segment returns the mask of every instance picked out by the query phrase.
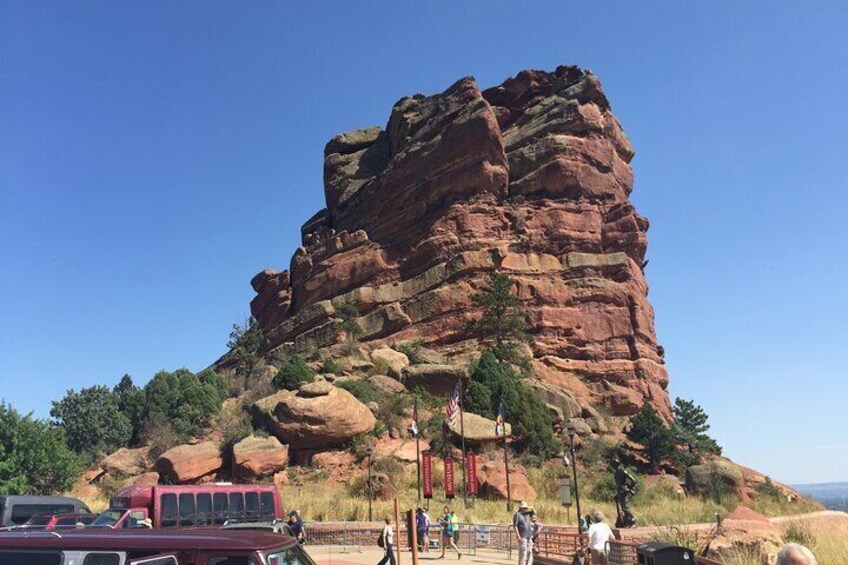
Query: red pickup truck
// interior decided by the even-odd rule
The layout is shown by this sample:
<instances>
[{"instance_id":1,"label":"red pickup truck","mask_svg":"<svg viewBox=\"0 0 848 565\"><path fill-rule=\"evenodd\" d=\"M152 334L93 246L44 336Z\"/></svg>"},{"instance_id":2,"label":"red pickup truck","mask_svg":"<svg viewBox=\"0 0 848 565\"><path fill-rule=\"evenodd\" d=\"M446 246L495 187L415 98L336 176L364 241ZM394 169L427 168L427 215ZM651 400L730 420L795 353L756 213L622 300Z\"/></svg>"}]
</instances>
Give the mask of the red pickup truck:
<instances>
[{"instance_id":1,"label":"red pickup truck","mask_svg":"<svg viewBox=\"0 0 848 565\"><path fill-rule=\"evenodd\" d=\"M137 530L109 531L85 529L66 532L22 531L7 532L0 535L0 562L4 565L316 565L293 537L257 531L232 531L213 529L183 530Z\"/></svg>"}]
</instances>

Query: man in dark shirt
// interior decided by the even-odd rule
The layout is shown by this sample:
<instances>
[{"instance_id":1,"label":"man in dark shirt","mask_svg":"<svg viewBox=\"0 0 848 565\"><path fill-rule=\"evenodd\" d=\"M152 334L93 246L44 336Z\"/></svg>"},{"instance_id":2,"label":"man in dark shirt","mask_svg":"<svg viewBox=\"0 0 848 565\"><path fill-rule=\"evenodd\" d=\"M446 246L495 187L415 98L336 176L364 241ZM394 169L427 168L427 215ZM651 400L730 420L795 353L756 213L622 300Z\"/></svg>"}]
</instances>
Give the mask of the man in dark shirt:
<instances>
[{"instance_id":1,"label":"man in dark shirt","mask_svg":"<svg viewBox=\"0 0 848 565\"><path fill-rule=\"evenodd\" d=\"M518 565L532 565L533 561L533 529L531 517L530 508L527 502L523 501L519 504L518 511L514 514L513 521L514 531L518 540L519 548L519 556Z\"/></svg>"}]
</instances>

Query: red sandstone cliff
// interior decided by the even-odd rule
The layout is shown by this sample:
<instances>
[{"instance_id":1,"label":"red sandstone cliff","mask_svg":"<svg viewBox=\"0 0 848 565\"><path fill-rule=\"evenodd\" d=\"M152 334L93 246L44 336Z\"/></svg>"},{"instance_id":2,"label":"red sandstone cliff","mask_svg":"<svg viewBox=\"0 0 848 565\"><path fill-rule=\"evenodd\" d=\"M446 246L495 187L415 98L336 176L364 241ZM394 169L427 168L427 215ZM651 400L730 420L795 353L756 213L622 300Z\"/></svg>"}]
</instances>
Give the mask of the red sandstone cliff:
<instances>
[{"instance_id":1,"label":"red sandstone cliff","mask_svg":"<svg viewBox=\"0 0 848 565\"><path fill-rule=\"evenodd\" d=\"M438 95L405 97L395 104L385 129L374 127L345 133L330 140L325 149L324 188L327 206L302 226L302 246L295 252L288 271L265 270L250 281L257 294L250 309L267 336L265 351L306 351L333 345L338 335L337 307L349 300L357 304L366 347L418 340L448 356L464 358L478 346L466 329L466 322L479 315L469 298L495 269L514 278L531 317L533 365L537 379L572 396L581 407L601 406L614 416L629 416L648 400L667 418L671 418L662 348L657 343L643 269L648 223L631 205L633 151L594 75L574 67L560 67L553 72L525 71L482 93L473 78L464 78Z\"/></svg>"}]
</instances>

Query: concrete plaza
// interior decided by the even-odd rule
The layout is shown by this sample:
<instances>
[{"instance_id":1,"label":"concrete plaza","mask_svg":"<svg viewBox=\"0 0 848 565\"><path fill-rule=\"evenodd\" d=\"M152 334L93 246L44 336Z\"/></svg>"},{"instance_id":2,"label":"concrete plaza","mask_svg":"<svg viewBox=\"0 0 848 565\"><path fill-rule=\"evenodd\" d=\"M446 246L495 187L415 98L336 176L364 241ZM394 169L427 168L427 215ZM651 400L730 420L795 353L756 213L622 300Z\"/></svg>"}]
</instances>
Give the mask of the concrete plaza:
<instances>
[{"instance_id":1,"label":"concrete plaza","mask_svg":"<svg viewBox=\"0 0 848 565\"><path fill-rule=\"evenodd\" d=\"M383 550L377 547L370 547L359 550L350 547L330 546L307 546L308 553L315 560L318 565L376 565L384 555ZM451 552L447 553L444 559L439 558L440 552L435 551L419 554L418 559L419 563L443 564L452 563L483 565L503 565L515 563L517 556L514 552L514 559L508 559L507 553L488 550L478 550L476 555L463 554L461 560L457 560L456 554ZM408 551L401 551L400 565L412 565L412 554Z\"/></svg>"}]
</instances>

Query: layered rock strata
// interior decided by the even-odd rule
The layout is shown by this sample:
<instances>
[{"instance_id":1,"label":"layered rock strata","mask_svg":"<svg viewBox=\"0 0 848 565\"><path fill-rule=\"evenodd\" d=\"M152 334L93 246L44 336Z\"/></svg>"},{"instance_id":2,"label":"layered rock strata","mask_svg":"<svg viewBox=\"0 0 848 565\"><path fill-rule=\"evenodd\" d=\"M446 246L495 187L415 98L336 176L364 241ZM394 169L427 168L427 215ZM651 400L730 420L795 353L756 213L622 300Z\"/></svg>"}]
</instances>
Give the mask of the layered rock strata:
<instances>
[{"instance_id":1,"label":"layered rock strata","mask_svg":"<svg viewBox=\"0 0 848 565\"><path fill-rule=\"evenodd\" d=\"M657 343L644 270L648 221L637 213L629 199L634 179L629 163L635 154L594 74L575 67L560 67L553 72L524 71L496 87L481 91L473 78L463 78L438 95L405 97L395 104L385 128L373 127L341 134L326 144L324 166L325 208L302 226L302 242L286 271L265 270L254 277L251 311L266 334L265 352L303 352L332 346L339 338L340 308L348 302L357 306L362 343L374 349L417 339L447 357L464 360L480 347L466 323L481 314L470 298L495 270L516 279L516 290L531 316L531 349L536 376L548 388L564 390L581 406L597 408L613 416L630 416L645 402L651 402L666 419L671 416L662 348Z\"/></svg>"}]
</instances>

